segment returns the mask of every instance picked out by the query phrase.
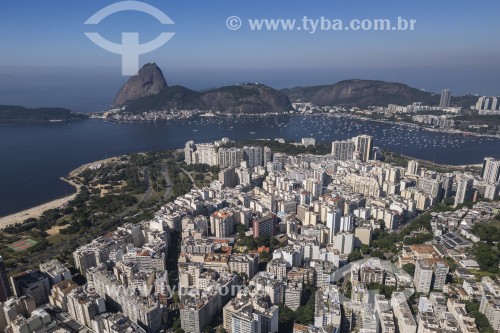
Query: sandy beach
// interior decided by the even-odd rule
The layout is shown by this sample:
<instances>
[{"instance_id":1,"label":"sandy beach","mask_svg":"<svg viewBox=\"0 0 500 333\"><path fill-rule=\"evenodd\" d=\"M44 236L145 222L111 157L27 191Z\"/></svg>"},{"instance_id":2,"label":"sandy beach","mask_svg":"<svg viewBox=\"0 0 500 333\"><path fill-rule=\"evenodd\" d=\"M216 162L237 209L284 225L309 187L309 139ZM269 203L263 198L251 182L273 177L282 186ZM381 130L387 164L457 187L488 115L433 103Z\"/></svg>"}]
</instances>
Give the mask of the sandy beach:
<instances>
[{"instance_id":1,"label":"sandy beach","mask_svg":"<svg viewBox=\"0 0 500 333\"><path fill-rule=\"evenodd\" d=\"M421 159L413 157L406 155L401 155L402 157L420 162L426 163L429 164L433 164L437 166L440 166L450 168L457 168L455 169L461 168L466 169L464 168L473 167L482 167L483 165L482 163L476 164L455 165L442 164L433 162L433 161Z\"/></svg>"},{"instance_id":2,"label":"sandy beach","mask_svg":"<svg viewBox=\"0 0 500 333\"><path fill-rule=\"evenodd\" d=\"M0 217L0 230L8 226L13 224L20 223L29 218L39 218L44 211L57 208L62 207L70 201L74 199L79 192L81 186L68 179L75 176L84 170L94 165L99 164L105 164L116 161L119 159L114 157L103 160L97 161L83 165L74 170L70 172L68 178L62 177L60 179L75 187L75 193L65 197L53 200L35 207L30 208L4 217Z\"/></svg>"}]
</instances>

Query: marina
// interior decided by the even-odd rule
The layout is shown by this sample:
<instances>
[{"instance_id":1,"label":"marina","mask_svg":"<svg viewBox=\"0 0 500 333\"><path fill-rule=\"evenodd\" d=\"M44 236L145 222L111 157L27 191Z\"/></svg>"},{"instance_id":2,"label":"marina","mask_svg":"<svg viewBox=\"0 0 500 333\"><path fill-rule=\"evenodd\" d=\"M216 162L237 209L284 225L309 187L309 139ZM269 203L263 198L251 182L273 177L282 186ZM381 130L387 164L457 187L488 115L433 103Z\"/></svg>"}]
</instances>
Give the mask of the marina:
<instances>
[{"instance_id":1,"label":"marina","mask_svg":"<svg viewBox=\"0 0 500 333\"><path fill-rule=\"evenodd\" d=\"M75 188L59 180L72 170L84 164L110 157L129 153L182 148L186 141L194 139L198 142L211 142L225 136L232 140L281 139L298 142L305 137L314 137L317 143L329 143L336 140L345 140L360 134L367 134L374 137L374 145L407 156L449 165L466 165L482 163L484 156L500 157L500 140L496 138L423 130L418 127L358 119L339 115L324 114L320 115L289 115L266 117L196 117L191 119L166 122L130 123L105 122L99 118L69 123L23 124L3 125L0 134L0 175L3 186L0 190L0 216L4 216L72 194Z\"/></svg>"}]
</instances>

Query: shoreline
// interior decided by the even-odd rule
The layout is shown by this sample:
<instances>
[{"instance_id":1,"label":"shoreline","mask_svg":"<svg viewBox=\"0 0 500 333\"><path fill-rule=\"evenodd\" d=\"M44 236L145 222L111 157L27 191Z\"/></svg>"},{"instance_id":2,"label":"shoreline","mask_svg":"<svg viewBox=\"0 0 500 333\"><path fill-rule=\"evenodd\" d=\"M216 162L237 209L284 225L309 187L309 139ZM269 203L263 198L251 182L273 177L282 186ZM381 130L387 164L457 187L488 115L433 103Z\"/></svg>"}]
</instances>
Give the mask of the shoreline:
<instances>
[{"instance_id":1,"label":"shoreline","mask_svg":"<svg viewBox=\"0 0 500 333\"><path fill-rule=\"evenodd\" d=\"M491 138L496 139L500 139L500 134L492 135L494 134L484 134L455 129L451 130L444 129L438 128L432 128L424 126L420 124L405 122L397 122L381 119L375 119L358 115L352 114L334 113L331 115L340 115L338 116L364 121L368 121L380 123L385 124L389 124L410 127L417 128L420 130L445 134L458 135L466 135L470 136Z\"/></svg>"},{"instance_id":2,"label":"shoreline","mask_svg":"<svg viewBox=\"0 0 500 333\"><path fill-rule=\"evenodd\" d=\"M411 157L412 156L397 154L400 156L404 158L409 159L428 164L431 164L447 168L462 169L464 169L470 167L474 168L478 168L482 167L483 164L479 163L474 164L454 165L445 164L435 163L433 161Z\"/></svg>"},{"instance_id":3,"label":"shoreline","mask_svg":"<svg viewBox=\"0 0 500 333\"><path fill-rule=\"evenodd\" d=\"M292 114L284 112L277 114L272 113L268 114L216 114L208 116L201 114L197 114L190 117L184 118L153 120L119 120L110 118L96 117L92 117L88 119L96 119L107 122L116 123L134 124L155 123L165 123L179 121L187 121L197 117L218 118L226 119L227 118L267 118L287 116L337 116L364 121L369 121L378 123L389 124L397 126L403 126L417 128L424 131L455 135L463 135L496 139L500 139L500 134L486 134L467 131L466 130L456 129L431 128L418 123L413 123L401 121L399 122L391 121L383 119L377 119L355 114L340 112L335 112L331 113L327 112L309 113L292 113Z\"/></svg>"},{"instance_id":4,"label":"shoreline","mask_svg":"<svg viewBox=\"0 0 500 333\"><path fill-rule=\"evenodd\" d=\"M0 230L4 229L4 228L14 224L21 223L27 219L32 218L39 218L42 214L45 211L65 206L68 202L74 199L80 190L80 186L77 184L64 177L60 177L60 180L65 182L69 184L75 188L76 192L70 195L50 201L34 207L15 213L2 217L0 217Z\"/></svg>"},{"instance_id":5,"label":"shoreline","mask_svg":"<svg viewBox=\"0 0 500 333\"><path fill-rule=\"evenodd\" d=\"M55 199L51 201L5 216L0 217L0 230L4 229L4 228L14 224L21 223L27 219L32 218L38 218L47 210L64 207L67 203L75 198L80 192L81 185L69 179L70 178L75 176L84 170L95 164L106 164L118 160L117 156L105 159L96 161L82 165L68 173L68 175L64 177L60 177L59 179L67 183L75 188L75 193L69 195L64 197Z\"/></svg>"},{"instance_id":6,"label":"shoreline","mask_svg":"<svg viewBox=\"0 0 500 333\"><path fill-rule=\"evenodd\" d=\"M38 218L47 210L64 207L67 203L75 198L80 192L81 185L76 183L70 179L92 166L98 164L102 164L104 165L108 163L119 161L118 156L105 159L99 160L82 165L68 173L68 175L64 177L60 177L60 180L69 184L75 188L75 193L64 197L55 199L30 208L5 216L0 217L0 231L6 227L14 224L21 223L27 219L32 218ZM453 165L435 163L435 165L439 165L445 167L457 168L476 167L481 167L483 164ZM426 163L433 163L433 162L405 155L401 155L402 157L415 160Z\"/></svg>"}]
</instances>

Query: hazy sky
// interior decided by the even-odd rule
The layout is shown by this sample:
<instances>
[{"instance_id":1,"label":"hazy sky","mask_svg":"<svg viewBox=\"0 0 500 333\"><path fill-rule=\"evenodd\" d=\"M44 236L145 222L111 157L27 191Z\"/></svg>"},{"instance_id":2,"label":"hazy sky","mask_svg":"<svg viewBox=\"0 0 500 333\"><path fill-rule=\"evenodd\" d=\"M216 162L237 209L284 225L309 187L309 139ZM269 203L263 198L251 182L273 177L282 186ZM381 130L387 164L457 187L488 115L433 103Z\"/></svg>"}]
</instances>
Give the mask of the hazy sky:
<instances>
[{"instance_id":1,"label":"hazy sky","mask_svg":"<svg viewBox=\"0 0 500 333\"><path fill-rule=\"evenodd\" d=\"M145 1L166 13L176 24L165 26L146 14L134 12L117 13L105 19L96 27L82 24L93 14L105 6L117 2L105 0L1 0L0 8L0 103L71 105L81 108L75 98L86 100L97 99L99 106L112 97L126 77L121 76L121 57L103 50L87 39L83 32L96 31L109 40L120 42L122 32L139 31L141 42L147 42L164 31L175 32L175 36L161 48L140 58L141 64L154 60L163 70L169 84L180 84L199 89L247 81L259 81L279 88L303 85L333 83L341 79L354 78L380 79L403 82L419 88L435 91L450 87L455 93L472 93L500 95L500 45L498 41L500 4L498 0L467 1L455 0L316 0L312 1L278 0L195 0ZM343 20L384 18L396 20L398 16L417 21L414 31L395 32L359 31L324 31L313 34L303 31L251 31L245 23L248 18L287 18L300 20L304 16L311 18L324 17ZM245 24L238 32L226 29L226 18L237 14Z\"/></svg>"}]
</instances>

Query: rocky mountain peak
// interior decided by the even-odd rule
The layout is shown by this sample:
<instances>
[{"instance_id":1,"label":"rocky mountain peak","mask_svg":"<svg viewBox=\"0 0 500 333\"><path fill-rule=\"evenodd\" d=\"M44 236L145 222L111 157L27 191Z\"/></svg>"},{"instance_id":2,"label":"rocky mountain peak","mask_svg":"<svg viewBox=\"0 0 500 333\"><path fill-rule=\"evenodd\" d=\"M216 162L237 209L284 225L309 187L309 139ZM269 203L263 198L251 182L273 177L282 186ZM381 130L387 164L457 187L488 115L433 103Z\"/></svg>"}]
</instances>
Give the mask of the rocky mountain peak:
<instances>
[{"instance_id":1,"label":"rocky mountain peak","mask_svg":"<svg viewBox=\"0 0 500 333\"><path fill-rule=\"evenodd\" d=\"M167 87L167 83L161 70L155 63L148 63L143 66L136 75L132 76L120 89L113 102L113 106L122 106L129 102L145 97L155 95Z\"/></svg>"}]
</instances>

